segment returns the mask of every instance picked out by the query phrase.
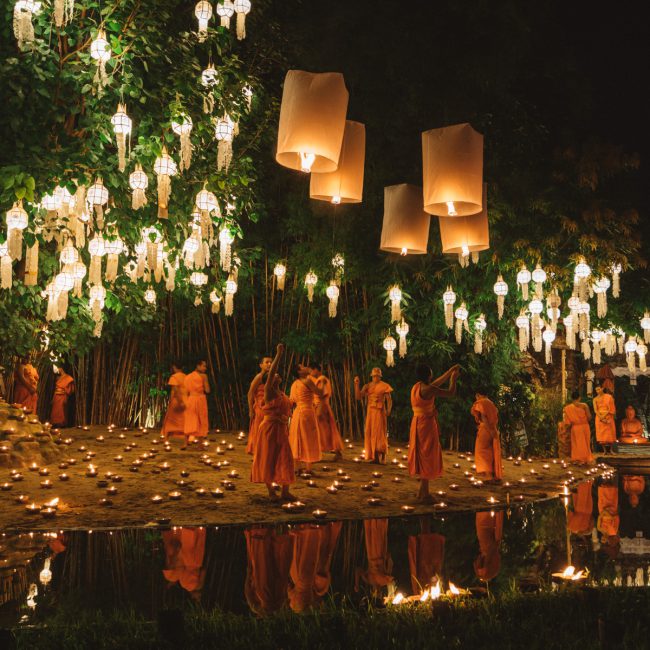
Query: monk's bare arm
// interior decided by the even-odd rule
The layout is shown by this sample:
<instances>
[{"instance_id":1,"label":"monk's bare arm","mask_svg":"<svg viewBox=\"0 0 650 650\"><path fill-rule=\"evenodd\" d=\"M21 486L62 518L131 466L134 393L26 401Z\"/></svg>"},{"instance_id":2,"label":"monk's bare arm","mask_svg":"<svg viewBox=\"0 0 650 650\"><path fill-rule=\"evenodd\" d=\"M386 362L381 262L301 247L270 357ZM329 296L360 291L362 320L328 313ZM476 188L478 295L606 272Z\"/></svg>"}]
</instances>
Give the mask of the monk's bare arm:
<instances>
[{"instance_id":1,"label":"monk's bare arm","mask_svg":"<svg viewBox=\"0 0 650 650\"><path fill-rule=\"evenodd\" d=\"M257 389L261 383L262 379L262 374L258 373L251 382L247 396L249 412L252 416L254 405L254 396Z\"/></svg>"},{"instance_id":2,"label":"monk's bare arm","mask_svg":"<svg viewBox=\"0 0 650 650\"><path fill-rule=\"evenodd\" d=\"M277 345L276 354L271 364L267 377L265 385L265 402L270 402L277 396L277 392L274 387L274 382L277 371L278 368L285 349L284 345L280 343Z\"/></svg>"},{"instance_id":3,"label":"monk's bare arm","mask_svg":"<svg viewBox=\"0 0 650 650\"><path fill-rule=\"evenodd\" d=\"M210 386L207 374L203 374L205 375L202 375L204 391L207 394L211 393L210 392Z\"/></svg>"}]
</instances>

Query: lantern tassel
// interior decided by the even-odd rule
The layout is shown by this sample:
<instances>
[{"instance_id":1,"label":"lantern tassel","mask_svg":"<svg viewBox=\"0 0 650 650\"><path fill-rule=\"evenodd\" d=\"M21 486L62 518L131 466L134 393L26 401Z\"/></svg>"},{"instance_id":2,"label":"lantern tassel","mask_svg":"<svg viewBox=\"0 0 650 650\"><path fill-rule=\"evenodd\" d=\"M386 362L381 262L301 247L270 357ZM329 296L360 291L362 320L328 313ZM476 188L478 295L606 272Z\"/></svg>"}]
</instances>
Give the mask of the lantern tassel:
<instances>
[{"instance_id":1,"label":"lantern tassel","mask_svg":"<svg viewBox=\"0 0 650 650\"><path fill-rule=\"evenodd\" d=\"M314 288L313 284L308 284L307 288L308 294L308 300L310 303L313 302L314 292Z\"/></svg>"},{"instance_id":2,"label":"lantern tassel","mask_svg":"<svg viewBox=\"0 0 650 650\"><path fill-rule=\"evenodd\" d=\"M389 367L394 367L395 363L394 360L394 355L393 350L390 349L386 351L386 366Z\"/></svg>"},{"instance_id":3,"label":"lantern tassel","mask_svg":"<svg viewBox=\"0 0 650 650\"><path fill-rule=\"evenodd\" d=\"M7 239L9 257L16 261L20 261L22 257L23 236L22 229L18 228L13 228L8 233L8 241Z\"/></svg>"},{"instance_id":4,"label":"lantern tassel","mask_svg":"<svg viewBox=\"0 0 650 650\"><path fill-rule=\"evenodd\" d=\"M283 275L275 276L278 290L283 291L284 291L285 285L286 274L281 274Z\"/></svg>"},{"instance_id":5,"label":"lantern tassel","mask_svg":"<svg viewBox=\"0 0 650 650\"><path fill-rule=\"evenodd\" d=\"M27 248L25 264L25 277L24 282L25 286L34 286L37 284L38 276L39 243L37 238L31 247Z\"/></svg>"},{"instance_id":6,"label":"lantern tassel","mask_svg":"<svg viewBox=\"0 0 650 650\"><path fill-rule=\"evenodd\" d=\"M483 342L481 333L478 331L476 331L474 337L474 352L477 354L482 354L483 350Z\"/></svg>"},{"instance_id":7,"label":"lantern tassel","mask_svg":"<svg viewBox=\"0 0 650 650\"><path fill-rule=\"evenodd\" d=\"M3 255L0 259L0 289L12 289L12 263L10 255Z\"/></svg>"},{"instance_id":8,"label":"lantern tassel","mask_svg":"<svg viewBox=\"0 0 650 650\"><path fill-rule=\"evenodd\" d=\"M176 269L175 265L168 264L166 267L166 290L170 292L175 290L175 281Z\"/></svg>"},{"instance_id":9,"label":"lantern tassel","mask_svg":"<svg viewBox=\"0 0 650 650\"><path fill-rule=\"evenodd\" d=\"M127 133L121 132L116 134L117 147L118 153L118 169L120 172L124 172L126 168L126 139Z\"/></svg>"},{"instance_id":10,"label":"lantern tassel","mask_svg":"<svg viewBox=\"0 0 650 650\"><path fill-rule=\"evenodd\" d=\"M75 276L73 292L74 297L81 298L82 296L82 279Z\"/></svg>"},{"instance_id":11,"label":"lantern tassel","mask_svg":"<svg viewBox=\"0 0 650 650\"><path fill-rule=\"evenodd\" d=\"M61 291L58 295L57 306L58 310L59 320L65 319L67 315L68 307L68 291Z\"/></svg>"},{"instance_id":12,"label":"lantern tassel","mask_svg":"<svg viewBox=\"0 0 650 650\"><path fill-rule=\"evenodd\" d=\"M499 319L500 321L503 317L504 313L505 300L505 296L501 295L497 296L498 320Z\"/></svg>"},{"instance_id":13,"label":"lantern tassel","mask_svg":"<svg viewBox=\"0 0 650 650\"><path fill-rule=\"evenodd\" d=\"M639 367L640 371L645 373L647 369L647 365L646 358L645 354L641 355L639 355Z\"/></svg>"},{"instance_id":14,"label":"lantern tassel","mask_svg":"<svg viewBox=\"0 0 650 650\"><path fill-rule=\"evenodd\" d=\"M91 261L90 266L88 280L89 284L92 285L101 284L102 262L102 257L96 255L91 257Z\"/></svg>"},{"instance_id":15,"label":"lantern tassel","mask_svg":"<svg viewBox=\"0 0 650 650\"><path fill-rule=\"evenodd\" d=\"M584 338L582 341L581 350L583 357L585 360L589 360L591 356L591 347L588 338Z\"/></svg>"},{"instance_id":16,"label":"lantern tassel","mask_svg":"<svg viewBox=\"0 0 650 650\"><path fill-rule=\"evenodd\" d=\"M614 298L620 298L620 273L614 271L612 279L612 294Z\"/></svg>"},{"instance_id":17,"label":"lantern tassel","mask_svg":"<svg viewBox=\"0 0 650 650\"><path fill-rule=\"evenodd\" d=\"M24 50L26 45L31 44L34 40L34 28L32 22L32 12L18 3L14 5L13 26L14 34L17 40L19 49Z\"/></svg>"},{"instance_id":18,"label":"lantern tassel","mask_svg":"<svg viewBox=\"0 0 650 650\"><path fill-rule=\"evenodd\" d=\"M215 101L214 96L211 89L203 96L203 110L205 114L212 114L214 111Z\"/></svg>"},{"instance_id":19,"label":"lantern tassel","mask_svg":"<svg viewBox=\"0 0 650 650\"><path fill-rule=\"evenodd\" d=\"M169 175L165 174L158 174L157 179L158 205L158 218L168 218L168 204L171 193L171 179Z\"/></svg>"},{"instance_id":20,"label":"lantern tassel","mask_svg":"<svg viewBox=\"0 0 650 650\"><path fill-rule=\"evenodd\" d=\"M189 169L191 164L193 147L192 146L190 135L191 131L189 130L183 130L180 135L181 147L180 167L181 171Z\"/></svg>"},{"instance_id":21,"label":"lantern tassel","mask_svg":"<svg viewBox=\"0 0 650 650\"><path fill-rule=\"evenodd\" d=\"M545 360L546 364L552 364L552 343L547 341L545 343Z\"/></svg>"},{"instance_id":22,"label":"lantern tassel","mask_svg":"<svg viewBox=\"0 0 650 650\"><path fill-rule=\"evenodd\" d=\"M519 348L521 352L525 352L528 347L528 333L526 328L520 327L519 330Z\"/></svg>"},{"instance_id":23,"label":"lantern tassel","mask_svg":"<svg viewBox=\"0 0 650 650\"><path fill-rule=\"evenodd\" d=\"M607 297L606 292L602 292L597 294L597 313L599 318L605 318L607 314Z\"/></svg>"},{"instance_id":24,"label":"lantern tassel","mask_svg":"<svg viewBox=\"0 0 650 650\"><path fill-rule=\"evenodd\" d=\"M628 353L627 356L627 363L630 374L636 376L635 357L635 353Z\"/></svg>"},{"instance_id":25,"label":"lantern tassel","mask_svg":"<svg viewBox=\"0 0 650 650\"><path fill-rule=\"evenodd\" d=\"M462 340L463 321L457 317L455 325L455 337L457 344L460 344Z\"/></svg>"},{"instance_id":26,"label":"lantern tassel","mask_svg":"<svg viewBox=\"0 0 650 650\"><path fill-rule=\"evenodd\" d=\"M524 301L528 301L529 295L528 287L528 283L522 283L520 286L522 294L522 298Z\"/></svg>"},{"instance_id":27,"label":"lantern tassel","mask_svg":"<svg viewBox=\"0 0 650 650\"><path fill-rule=\"evenodd\" d=\"M593 346L592 353L592 359L594 364L599 365L601 362L601 349L599 343L595 341Z\"/></svg>"},{"instance_id":28,"label":"lantern tassel","mask_svg":"<svg viewBox=\"0 0 650 650\"><path fill-rule=\"evenodd\" d=\"M225 301L225 315L230 317L233 313L234 307L234 294L230 293L231 292L226 292ZM313 295L313 288L312 293Z\"/></svg>"},{"instance_id":29,"label":"lantern tassel","mask_svg":"<svg viewBox=\"0 0 650 650\"><path fill-rule=\"evenodd\" d=\"M394 300L391 303L391 322L401 321L401 310L400 301Z\"/></svg>"},{"instance_id":30,"label":"lantern tassel","mask_svg":"<svg viewBox=\"0 0 650 650\"><path fill-rule=\"evenodd\" d=\"M335 318L337 314L337 307L338 299L336 298L330 298L329 303L328 310L328 314L330 318Z\"/></svg>"},{"instance_id":31,"label":"lantern tassel","mask_svg":"<svg viewBox=\"0 0 650 650\"><path fill-rule=\"evenodd\" d=\"M400 358L404 358L407 354L407 340L405 335L400 335L399 340L399 354Z\"/></svg>"},{"instance_id":32,"label":"lantern tassel","mask_svg":"<svg viewBox=\"0 0 650 650\"><path fill-rule=\"evenodd\" d=\"M218 141L218 152L217 165L218 171L224 170L227 172L233 157L232 146L232 142L229 140L223 139Z\"/></svg>"},{"instance_id":33,"label":"lantern tassel","mask_svg":"<svg viewBox=\"0 0 650 650\"><path fill-rule=\"evenodd\" d=\"M220 264L221 268L225 271L229 271L232 265L232 249L231 245L228 241L224 239L220 239Z\"/></svg>"},{"instance_id":34,"label":"lantern tassel","mask_svg":"<svg viewBox=\"0 0 650 650\"><path fill-rule=\"evenodd\" d=\"M236 18L236 31L237 39L241 40L245 39L246 35L246 28L245 24L246 18L246 14L242 12L238 12Z\"/></svg>"},{"instance_id":35,"label":"lantern tassel","mask_svg":"<svg viewBox=\"0 0 650 650\"><path fill-rule=\"evenodd\" d=\"M49 321L55 321L59 320L58 311L58 294L52 290L48 290L48 301L46 315L46 319Z\"/></svg>"},{"instance_id":36,"label":"lantern tassel","mask_svg":"<svg viewBox=\"0 0 650 650\"><path fill-rule=\"evenodd\" d=\"M105 275L105 280L111 283L114 282L117 276L118 264L118 255L114 254L109 254L107 257L107 263Z\"/></svg>"},{"instance_id":37,"label":"lantern tassel","mask_svg":"<svg viewBox=\"0 0 650 650\"><path fill-rule=\"evenodd\" d=\"M141 188L133 189L132 200L132 210L138 210L143 207L147 204L147 200L145 190Z\"/></svg>"},{"instance_id":38,"label":"lantern tassel","mask_svg":"<svg viewBox=\"0 0 650 650\"><path fill-rule=\"evenodd\" d=\"M454 314L453 311L453 305L449 304L445 304L444 308L445 314L445 321L447 329L452 329L454 324L453 319Z\"/></svg>"}]
</instances>

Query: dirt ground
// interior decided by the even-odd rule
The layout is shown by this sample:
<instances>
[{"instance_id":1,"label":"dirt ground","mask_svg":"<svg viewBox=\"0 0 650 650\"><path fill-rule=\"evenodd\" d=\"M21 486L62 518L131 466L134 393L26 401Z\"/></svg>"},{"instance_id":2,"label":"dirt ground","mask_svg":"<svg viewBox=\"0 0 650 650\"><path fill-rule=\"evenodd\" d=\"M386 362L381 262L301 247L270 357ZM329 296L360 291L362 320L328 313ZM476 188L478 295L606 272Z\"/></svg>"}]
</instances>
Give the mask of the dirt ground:
<instances>
[{"instance_id":1,"label":"dirt ground","mask_svg":"<svg viewBox=\"0 0 650 650\"><path fill-rule=\"evenodd\" d=\"M472 457L444 451L445 475L430 484L436 500L447 507L418 505L414 499L419 484L406 470L406 448L391 447L385 466L353 461L361 454L362 446L358 441L345 450L345 460L334 463L330 454L313 467L312 486L308 485L308 479L298 478L291 491L305 506L302 512L290 513L268 499L265 486L249 483L251 459L245 452L245 440L235 432L217 432L209 436L207 448L197 446L182 452L182 439L171 440L171 451L166 451L157 431L123 430L97 426L86 429L65 429L60 436L71 441L62 448L61 460L77 459L65 469L51 463L47 477L26 469L20 470L23 480L13 482L8 468L0 472L0 531L16 530L89 529L150 525L165 517L178 525L223 525L313 520L312 512L317 509L326 510L328 519L342 519L404 515L403 506L413 505L413 514L506 507L510 503L555 497L566 478L584 479L586 470L573 467L563 468L559 461L536 459L532 462L504 459L504 484L474 487L463 473L472 471ZM33 502L40 505L58 497L60 501L54 518L46 519L41 513L28 513L25 506ZM99 483L109 471L122 477L120 482L107 481L118 490L112 496ZM333 495L325 489L338 479L342 487ZM90 462L98 470L95 478L85 476ZM227 491L222 485L223 480L231 480L236 489ZM209 492L217 487L223 490L222 498L215 498ZM172 500L168 494L173 491L181 492L180 500ZM372 480L379 484L370 490L361 489ZM132 462L142 460L137 472L131 471ZM25 503L18 503L16 497L21 494L29 496ZM337 473L340 469L351 478L345 482ZM162 503L152 503L153 495L162 495ZM40 487L43 480L51 480L52 488ZM236 478L227 479L232 469L239 473ZM207 490L206 496L196 494L198 487ZM207 454L213 465L205 464L202 457ZM89 451L96 453L90 460L83 460ZM374 506L368 503L368 498L380 499ZM110 499L112 505L101 505L101 499ZM66 481L58 479L63 472L70 478ZM594 470L594 474L606 471L602 467ZM228 466L217 466L227 460ZM449 489L455 483L459 489Z\"/></svg>"}]
</instances>

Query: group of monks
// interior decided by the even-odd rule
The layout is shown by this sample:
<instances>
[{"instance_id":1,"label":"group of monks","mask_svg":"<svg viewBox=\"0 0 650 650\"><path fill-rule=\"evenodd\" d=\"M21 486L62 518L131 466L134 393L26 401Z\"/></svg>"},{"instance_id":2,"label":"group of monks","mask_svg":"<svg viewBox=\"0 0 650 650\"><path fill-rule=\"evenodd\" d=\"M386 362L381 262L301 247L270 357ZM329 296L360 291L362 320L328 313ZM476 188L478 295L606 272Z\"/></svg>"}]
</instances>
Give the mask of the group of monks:
<instances>
[{"instance_id":1,"label":"group of monks","mask_svg":"<svg viewBox=\"0 0 650 650\"><path fill-rule=\"evenodd\" d=\"M573 391L572 396L572 401L563 408L563 420L560 426L560 437L568 435L570 439L570 454L571 460L578 464L588 465L593 463L593 458L591 444L591 430L590 423L592 419L592 415L588 405L581 401L580 391ZM614 399L602 383L596 389L596 396L593 400L596 439L606 455L611 454L613 445L617 442L616 427L616 409ZM648 444L648 440L643 435L643 426L632 406L627 406L626 415L620 424L620 442L630 444Z\"/></svg>"}]
</instances>

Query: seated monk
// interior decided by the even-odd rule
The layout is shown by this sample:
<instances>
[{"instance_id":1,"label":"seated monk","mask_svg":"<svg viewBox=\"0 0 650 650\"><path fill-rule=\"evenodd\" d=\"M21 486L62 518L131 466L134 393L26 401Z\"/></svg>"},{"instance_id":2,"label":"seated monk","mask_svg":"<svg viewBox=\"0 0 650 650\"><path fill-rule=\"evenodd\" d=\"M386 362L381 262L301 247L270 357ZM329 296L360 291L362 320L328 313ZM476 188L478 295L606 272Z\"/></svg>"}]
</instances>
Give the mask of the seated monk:
<instances>
[{"instance_id":1,"label":"seated monk","mask_svg":"<svg viewBox=\"0 0 650 650\"><path fill-rule=\"evenodd\" d=\"M626 417L621 421L620 428L620 442L630 444L648 444L648 439L643 436L643 426L641 422L636 416L635 409L631 406L626 407Z\"/></svg>"}]
</instances>

